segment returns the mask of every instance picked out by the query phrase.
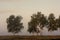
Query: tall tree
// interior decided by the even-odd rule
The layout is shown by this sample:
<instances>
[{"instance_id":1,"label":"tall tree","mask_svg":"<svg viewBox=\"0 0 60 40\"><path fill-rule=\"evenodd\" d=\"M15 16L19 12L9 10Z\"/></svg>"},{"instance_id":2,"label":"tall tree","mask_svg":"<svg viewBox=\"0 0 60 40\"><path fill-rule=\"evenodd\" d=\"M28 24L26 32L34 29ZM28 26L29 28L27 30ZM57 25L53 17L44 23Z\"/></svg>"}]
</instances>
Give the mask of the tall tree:
<instances>
[{"instance_id":1,"label":"tall tree","mask_svg":"<svg viewBox=\"0 0 60 40\"><path fill-rule=\"evenodd\" d=\"M12 15L8 18L7 19L7 26L8 32L12 32L14 34L19 33L17 32L21 31L22 28L24 28L23 23L21 23L22 17L20 16L16 16L16 17L13 15Z\"/></svg>"},{"instance_id":2,"label":"tall tree","mask_svg":"<svg viewBox=\"0 0 60 40\"><path fill-rule=\"evenodd\" d=\"M48 31L52 31L57 30L56 21L55 17L53 13L51 13L48 18Z\"/></svg>"}]
</instances>

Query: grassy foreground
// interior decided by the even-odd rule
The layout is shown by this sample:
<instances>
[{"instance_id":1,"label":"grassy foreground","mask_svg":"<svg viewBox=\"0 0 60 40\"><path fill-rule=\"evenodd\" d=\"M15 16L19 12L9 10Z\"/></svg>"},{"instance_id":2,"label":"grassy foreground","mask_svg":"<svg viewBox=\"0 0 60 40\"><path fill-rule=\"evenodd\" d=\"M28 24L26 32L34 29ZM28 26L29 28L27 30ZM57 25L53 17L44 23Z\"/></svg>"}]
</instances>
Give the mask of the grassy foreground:
<instances>
[{"instance_id":1,"label":"grassy foreground","mask_svg":"<svg viewBox=\"0 0 60 40\"><path fill-rule=\"evenodd\" d=\"M15 35L13 36L0 36L0 40L56 40L60 39L60 36L21 36Z\"/></svg>"}]
</instances>

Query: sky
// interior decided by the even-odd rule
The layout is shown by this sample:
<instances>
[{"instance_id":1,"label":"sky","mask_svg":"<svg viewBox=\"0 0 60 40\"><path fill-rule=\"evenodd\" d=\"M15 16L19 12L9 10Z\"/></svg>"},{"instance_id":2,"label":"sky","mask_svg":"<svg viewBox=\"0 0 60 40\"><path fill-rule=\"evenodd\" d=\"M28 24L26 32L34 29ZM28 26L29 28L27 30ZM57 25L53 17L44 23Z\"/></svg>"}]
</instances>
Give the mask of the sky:
<instances>
[{"instance_id":1,"label":"sky","mask_svg":"<svg viewBox=\"0 0 60 40\"><path fill-rule=\"evenodd\" d=\"M14 16L21 15L23 18L23 20L22 20L24 27L23 31L20 33L17 34L21 35L30 35L27 31L28 26L28 22L29 22L31 18L30 18L32 14L39 12L43 12L41 13L47 16L51 13L54 13L56 18L60 15L60 0L0 0L0 35L9 35L13 33L8 33L7 30L7 26L6 19L11 15L16 15ZM46 28L44 28L44 30L42 32L43 35L60 35L60 31L59 33L60 30L59 30L52 32L48 32Z\"/></svg>"}]
</instances>

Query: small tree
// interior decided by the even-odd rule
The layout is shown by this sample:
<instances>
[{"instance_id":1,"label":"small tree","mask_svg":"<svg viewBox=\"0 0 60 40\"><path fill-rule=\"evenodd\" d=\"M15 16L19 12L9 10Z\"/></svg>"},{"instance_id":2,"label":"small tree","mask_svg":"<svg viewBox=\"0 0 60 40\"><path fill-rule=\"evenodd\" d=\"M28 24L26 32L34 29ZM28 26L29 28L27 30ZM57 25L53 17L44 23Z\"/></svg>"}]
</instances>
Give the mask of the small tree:
<instances>
[{"instance_id":1,"label":"small tree","mask_svg":"<svg viewBox=\"0 0 60 40\"><path fill-rule=\"evenodd\" d=\"M60 28L60 15L58 19L56 19L56 24L57 28Z\"/></svg>"},{"instance_id":2,"label":"small tree","mask_svg":"<svg viewBox=\"0 0 60 40\"><path fill-rule=\"evenodd\" d=\"M13 15L12 15L8 18L7 19L7 26L8 32L12 32L14 34L19 33L17 32L21 31L22 28L24 28L23 25L23 23L21 23L22 17L20 16L16 16L16 17Z\"/></svg>"},{"instance_id":3,"label":"small tree","mask_svg":"<svg viewBox=\"0 0 60 40\"><path fill-rule=\"evenodd\" d=\"M48 18L48 31L52 31L57 30L56 21L56 20L53 13L51 13Z\"/></svg>"},{"instance_id":4,"label":"small tree","mask_svg":"<svg viewBox=\"0 0 60 40\"><path fill-rule=\"evenodd\" d=\"M36 14L34 14L31 16L31 20L28 24L28 32L31 33L37 33L38 35L39 31L37 28L37 25L38 23L36 18Z\"/></svg>"}]
</instances>

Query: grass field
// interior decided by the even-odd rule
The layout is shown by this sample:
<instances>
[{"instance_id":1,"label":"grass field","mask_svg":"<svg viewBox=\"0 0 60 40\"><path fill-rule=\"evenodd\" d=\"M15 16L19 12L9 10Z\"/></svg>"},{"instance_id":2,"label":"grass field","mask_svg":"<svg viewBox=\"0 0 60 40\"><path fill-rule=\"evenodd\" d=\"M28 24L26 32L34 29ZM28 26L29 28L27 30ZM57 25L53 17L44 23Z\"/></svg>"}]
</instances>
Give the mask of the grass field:
<instances>
[{"instance_id":1,"label":"grass field","mask_svg":"<svg viewBox=\"0 0 60 40\"><path fill-rule=\"evenodd\" d=\"M13 36L0 36L0 40L56 40L60 39L60 36L21 36L15 35Z\"/></svg>"}]
</instances>

